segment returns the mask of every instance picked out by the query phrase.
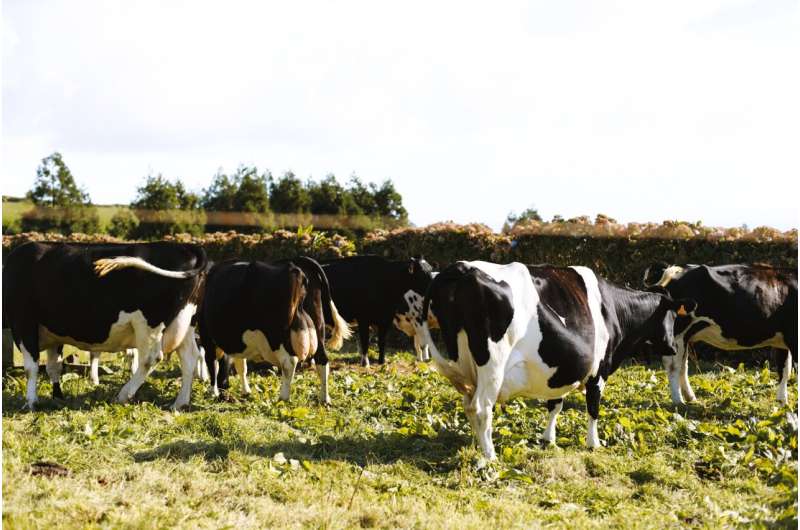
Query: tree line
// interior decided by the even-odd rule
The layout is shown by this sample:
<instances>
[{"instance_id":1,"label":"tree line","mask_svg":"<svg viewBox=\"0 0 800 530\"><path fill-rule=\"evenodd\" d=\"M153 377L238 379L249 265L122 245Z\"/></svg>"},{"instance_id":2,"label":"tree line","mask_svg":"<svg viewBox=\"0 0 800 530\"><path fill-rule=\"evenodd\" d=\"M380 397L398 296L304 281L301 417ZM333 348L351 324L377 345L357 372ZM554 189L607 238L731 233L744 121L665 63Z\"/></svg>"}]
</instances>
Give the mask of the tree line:
<instances>
[{"instance_id":1,"label":"tree line","mask_svg":"<svg viewBox=\"0 0 800 530\"><path fill-rule=\"evenodd\" d=\"M36 206L22 215L18 225L3 226L4 233L27 231L74 233L97 233L105 230L112 235L124 238L156 238L175 233L196 234L224 230L255 232L274 229L280 226L296 227L323 219L330 229L363 230L384 227L407 226L408 216L402 198L390 179L381 184L365 183L355 175L342 185L332 173L319 181L308 179L304 181L289 170L276 179L269 170L260 171L254 166L241 165L231 174L219 170L213 177L209 186L198 193L188 190L180 179L168 179L160 174L147 176L127 208L119 208L106 227L101 226L97 208L92 202L88 192L79 186L60 153L55 152L42 160L37 170L34 185L25 196Z\"/></svg>"}]
</instances>

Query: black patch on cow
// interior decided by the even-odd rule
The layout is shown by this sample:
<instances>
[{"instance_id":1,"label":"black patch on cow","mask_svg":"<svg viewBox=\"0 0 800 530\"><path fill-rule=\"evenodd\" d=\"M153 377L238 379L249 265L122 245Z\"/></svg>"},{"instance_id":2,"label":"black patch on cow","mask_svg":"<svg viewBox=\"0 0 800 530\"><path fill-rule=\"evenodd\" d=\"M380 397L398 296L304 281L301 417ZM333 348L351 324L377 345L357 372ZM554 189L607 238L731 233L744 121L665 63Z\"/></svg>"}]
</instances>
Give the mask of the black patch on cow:
<instances>
[{"instance_id":1,"label":"black patch on cow","mask_svg":"<svg viewBox=\"0 0 800 530\"><path fill-rule=\"evenodd\" d=\"M431 302L435 303L437 308L437 317L445 344L447 356L454 361L458 359L457 335L462 330L466 331L470 350L478 366L484 366L489 360L488 339L498 343L505 334L514 316L513 299L510 286L504 281L498 282L482 271L459 261L448 267L437 276L431 284L423 304L422 320L426 320Z\"/></svg>"},{"instance_id":2,"label":"black patch on cow","mask_svg":"<svg viewBox=\"0 0 800 530\"><path fill-rule=\"evenodd\" d=\"M543 338L539 348L539 353L546 365L558 368L548 381L548 387L558 388L584 380L591 370L594 356L594 328L588 303L586 288L582 277L575 269L544 266L529 266L528 268L541 301L538 310L538 319ZM559 317L565 318L563 324Z\"/></svg>"}]
</instances>

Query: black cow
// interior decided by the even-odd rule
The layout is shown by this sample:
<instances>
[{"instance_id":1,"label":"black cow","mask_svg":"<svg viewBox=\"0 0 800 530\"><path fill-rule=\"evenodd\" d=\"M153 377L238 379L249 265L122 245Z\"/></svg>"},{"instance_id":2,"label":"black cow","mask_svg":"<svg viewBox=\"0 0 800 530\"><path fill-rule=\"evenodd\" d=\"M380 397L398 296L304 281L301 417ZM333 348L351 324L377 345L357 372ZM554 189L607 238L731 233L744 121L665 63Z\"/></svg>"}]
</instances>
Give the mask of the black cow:
<instances>
[{"instance_id":1,"label":"black cow","mask_svg":"<svg viewBox=\"0 0 800 530\"><path fill-rule=\"evenodd\" d=\"M378 334L379 363L385 363L385 341L388 330L393 320L397 327L411 337L415 337L415 344L418 360L424 360L425 354L416 339L412 322L420 315L423 296L433 276L432 267L422 258L393 261L378 256L364 255L323 262L323 267L332 287L333 298L345 320L358 325L361 359L362 366L369 366L368 350L370 325L376 325Z\"/></svg>"},{"instance_id":2,"label":"black cow","mask_svg":"<svg viewBox=\"0 0 800 530\"><path fill-rule=\"evenodd\" d=\"M165 352L180 351L182 370L182 387L173 407L177 409L188 403L193 371L199 355L190 321L198 303L207 260L205 252L200 246L164 242L128 244L75 244L30 242L17 247L8 255L3 271L3 315L11 329L14 340L23 354L27 380L27 406L32 410L37 400L38 352L47 349L47 371L53 384L53 396L61 398L60 377L62 364L58 350L60 345L69 344L88 351L117 351L136 346L142 357L138 368L119 393L117 400L124 403L133 396Z\"/></svg>"},{"instance_id":3,"label":"black cow","mask_svg":"<svg viewBox=\"0 0 800 530\"><path fill-rule=\"evenodd\" d=\"M696 265L671 265L660 263L651 266L645 271L644 282L648 288L665 291L673 297L691 297L697 301L698 307L686 324L675 329L679 355L663 359L668 374L672 400L676 403L696 400L688 379L688 351L694 342L704 342L724 350L737 350L770 347L788 351L778 359L777 369L780 380L776 398L785 405L788 399L787 387L793 361L797 363L798 327L797 269L777 268L766 265L752 265L740 264L716 266Z\"/></svg>"},{"instance_id":4,"label":"black cow","mask_svg":"<svg viewBox=\"0 0 800 530\"><path fill-rule=\"evenodd\" d=\"M430 348L437 369L462 393L464 408L486 459L495 459L491 424L494 404L519 396L546 399L551 418L543 437L546 442L554 443L556 418L563 405L563 397L571 391L585 386L589 422L587 444L591 449L600 445L597 428L600 401L605 382L621 363L647 340L660 354L675 354L673 327L677 315L693 308L691 301L674 301L663 295L618 287L597 276L587 267L530 267L517 263L504 265L476 261L455 263L444 270L432 281L424 300L423 311L416 328ZM429 333L427 318L431 308L435 310L445 345L443 353L437 349Z\"/></svg>"},{"instance_id":5,"label":"black cow","mask_svg":"<svg viewBox=\"0 0 800 530\"><path fill-rule=\"evenodd\" d=\"M350 333L347 323L341 318L331 297L330 286L322 268L313 258L301 257L296 259L272 263L231 260L214 265L209 273L203 302L198 321L201 339L215 395L218 387L227 387L227 364L214 362L225 354L234 359L245 393L250 391L246 376L246 359L264 360L280 367L283 379L280 394L282 400L289 400L291 384L297 363L312 355L321 381L320 400L324 403L330 403L328 392L329 365L325 345L325 318L333 323L333 332L327 344L330 349L339 349Z\"/></svg>"}]
</instances>

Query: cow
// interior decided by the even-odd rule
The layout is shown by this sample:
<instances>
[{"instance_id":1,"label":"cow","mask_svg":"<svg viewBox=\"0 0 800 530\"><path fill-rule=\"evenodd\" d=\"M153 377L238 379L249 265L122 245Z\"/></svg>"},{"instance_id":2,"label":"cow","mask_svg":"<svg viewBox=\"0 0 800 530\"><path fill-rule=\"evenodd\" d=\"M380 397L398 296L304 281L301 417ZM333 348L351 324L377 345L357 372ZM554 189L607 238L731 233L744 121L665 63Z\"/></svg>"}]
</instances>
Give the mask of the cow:
<instances>
[{"instance_id":1,"label":"cow","mask_svg":"<svg viewBox=\"0 0 800 530\"><path fill-rule=\"evenodd\" d=\"M137 348L141 358L136 371L119 392L116 400L121 403L129 401L166 352L178 350L183 371L181 389L172 407L175 411L187 404L192 380L192 372L199 356L191 323L201 292L207 260L205 251L198 245L165 242L110 244L93 244L28 242L11 251L3 268L3 312L17 347L22 351L27 381L26 406L32 411L37 401L38 354L47 349L47 371L52 383L54 397L61 398L60 377L62 365L58 346L69 344L88 351L118 351L133 347Z\"/></svg>"},{"instance_id":2,"label":"cow","mask_svg":"<svg viewBox=\"0 0 800 530\"><path fill-rule=\"evenodd\" d=\"M676 317L694 309L690 300L675 301L664 295L619 287L605 280L586 267L527 266L520 263L502 265L480 261L462 262L451 264L433 279L424 299L422 314L415 324L423 342L429 346L435 366L463 395L463 405L485 459L496 459L491 436L493 405L520 396L547 400L549 422L543 436L544 442L555 443L556 417L562 408L564 395L584 386L589 418L587 444L592 449L600 446L597 428L601 396L608 377L646 340L660 355L675 354L673 328ZM431 337L427 317L430 310L435 310L444 343L444 351L439 351Z\"/></svg>"},{"instance_id":3,"label":"cow","mask_svg":"<svg viewBox=\"0 0 800 530\"><path fill-rule=\"evenodd\" d=\"M677 355L663 358L663 363L668 375L672 402L679 404L696 400L688 378L688 351L695 342L704 342L723 350L739 350L768 347L786 351L780 355L776 364L779 380L777 400L785 405L788 401L788 383L793 364L798 362L798 324L797 269L778 268L760 264L736 264L716 266L698 265L671 265L656 262L645 270L643 282L647 288L666 292L673 297L689 297L697 301L698 307L692 319L676 329Z\"/></svg>"},{"instance_id":4,"label":"cow","mask_svg":"<svg viewBox=\"0 0 800 530\"><path fill-rule=\"evenodd\" d=\"M227 388L227 364L219 361L224 354L232 358L242 381L243 389L246 394L250 392L246 374L246 359L263 360L279 367L282 373L280 400L288 401L296 365L312 356L320 381L320 402L330 404L328 388L329 367L325 343L325 320L331 321L333 330L326 347L337 350L350 335L349 327L340 315L332 298L329 284L322 267L313 259L306 257L272 263L230 260L214 265L209 273L203 302L198 319L201 341L212 382L212 392L218 396L218 387Z\"/></svg>"},{"instance_id":5,"label":"cow","mask_svg":"<svg viewBox=\"0 0 800 530\"><path fill-rule=\"evenodd\" d=\"M358 324L359 343L362 366L369 366L368 350L370 325L377 326L379 363L385 363L386 335L392 323L411 338L415 336L413 322L419 315L424 294L433 276L433 270L430 264L422 258L394 261L372 255L364 255L325 261L322 265L331 285L333 298L345 321ZM415 345L418 360L426 360L427 354L415 337Z\"/></svg>"}]
</instances>

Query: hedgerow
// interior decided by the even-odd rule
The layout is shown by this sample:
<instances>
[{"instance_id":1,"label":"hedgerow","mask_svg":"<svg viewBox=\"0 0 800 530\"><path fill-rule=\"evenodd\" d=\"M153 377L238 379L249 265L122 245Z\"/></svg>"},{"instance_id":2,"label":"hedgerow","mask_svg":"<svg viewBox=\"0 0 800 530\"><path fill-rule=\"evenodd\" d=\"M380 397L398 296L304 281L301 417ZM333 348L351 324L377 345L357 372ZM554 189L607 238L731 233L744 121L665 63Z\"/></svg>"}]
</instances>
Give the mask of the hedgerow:
<instances>
[{"instance_id":1,"label":"hedgerow","mask_svg":"<svg viewBox=\"0 0 800 530\"><path fill-rule=\"evenodd\" d=\"M380 229L367 232L363 238L355 239L325 231L314 231L308 228L295 231L279 230L257 234L223 232L201 235L178 234L165 236L167 240L196 243L205 247L212 260L231 258L274 260L305 254L322 259L343 257L358 254L374 254L396 259L419 255L441 267L458 260L484 260L502 263L517 261L530 264L587 265L609 280L640 287L643 270L653 262L718 264L738 262L797 268L797 230L782 233L765 227L753 230L711 228L683 223L666 222L661 225L620 225L599 220L594 225L575 223L537 223L502 235L481 224L458 225L451 223L440 223L421 228ZM3 236L3 255L22 242L33 240L92 242L121 241L106 235L89 236L78 233L68 236L57 234L26 233L13 236Z\"/></svg>"}]
</instances>

